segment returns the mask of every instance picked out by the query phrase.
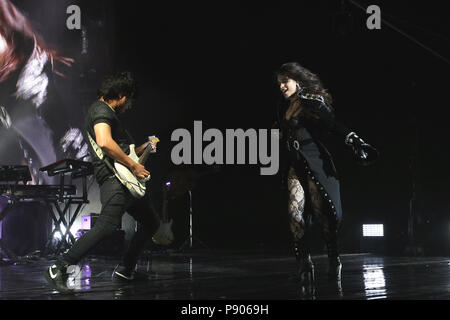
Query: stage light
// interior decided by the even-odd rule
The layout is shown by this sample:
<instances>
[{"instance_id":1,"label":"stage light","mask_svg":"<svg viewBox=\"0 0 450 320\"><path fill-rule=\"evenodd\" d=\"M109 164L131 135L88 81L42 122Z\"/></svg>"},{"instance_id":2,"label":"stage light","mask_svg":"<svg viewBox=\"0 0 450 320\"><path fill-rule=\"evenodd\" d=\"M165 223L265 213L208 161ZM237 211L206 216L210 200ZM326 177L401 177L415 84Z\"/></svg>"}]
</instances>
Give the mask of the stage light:
<instances>
[{"instance_id":1,"label":"stage light","mask_svg":"<svg viewBox=\"0 0 450 320\"><path fill-rule=\"evenodd\" d=\"M363 224L363 237L383 237L384 235L384 225L382 224Z\"/></svg>"},{"instance_id":2,"label":"stage light","mask_svg":"<svg viewBox=\"0 0 450 320\"><path fill-rule=\"evenodd\" d=\"M53 237L55 238L53 239L61 240L61 236L62 237L60 232L58 230L57 232L55 232Z\"/></svg>"},{"instance_id":3,"label":"stage light","mask_svg":"<svg viewBox=\"0 0 450 320\"><path fill-rule=\"evenodd\" d=\"M65 234L66 230L67 229L63 226L61 226L60 231L56 231L53 236L54 239L61 240L62 238L62 234ZM76 234L76 230L73 229L75 228L71 228L70 233L71 234L73 235Z\"/></svg>"},{"instance_id":4,"label":"stage light","mask_svg":"<svg viewBox=\"0 0 450 320\"><path fill-rule=\"evenodd\" d=\"M360 253L373 253L384 254L386 251L386 243L384 235L384 224L362 224L362 236L360 239Z\"/></svg>"}]
</instances>

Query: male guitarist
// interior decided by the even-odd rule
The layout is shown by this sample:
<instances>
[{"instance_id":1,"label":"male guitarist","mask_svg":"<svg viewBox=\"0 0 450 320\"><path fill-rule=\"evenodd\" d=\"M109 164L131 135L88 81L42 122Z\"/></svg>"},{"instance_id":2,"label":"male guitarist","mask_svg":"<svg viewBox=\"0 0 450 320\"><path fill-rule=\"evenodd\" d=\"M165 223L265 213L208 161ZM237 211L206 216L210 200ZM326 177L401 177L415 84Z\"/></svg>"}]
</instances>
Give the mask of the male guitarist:
<instances>
[{"instance_id":1,"label":"male guitarist","mask_svg":"<svg viewBox=\"0 0 450 320\"><path fill-rule=\"evenodd\" d=\"M94 247L103 239L114 231L120 223L125 211L135 218L141 226L135 234L121 264L116 267L113 273L113 278L130 281L135 278L135 268L139 255L144 248L148 239L161 237L157 231L161 222L149 203L148 191L143 198L137 199L133 197L128 189L120 182L111 165L116 161L127 167L137 178L144 179L150 174L143 165L133 160L128 156L130 144L134 144L133 139L123 127L116 115L131 108L136 89L135 82L129 72L123 72L108 77L104 80L98 93L99 99L90 107L86 119L86 128L88 136L92 137L91 146L95 177L100 187L101 213L93 228L82 236L72 247L69 251L59 258L57 262L48 268L44 275L50 285L60 292L66 292L71 291L66 284L68 278L67 271L68 266L76 264ZM156 153L156 145L149 141L135 149L137 156L142 154L147 147ZM104 154L103 159L99 156L99 152Z\"/></svg>"}]
</instances>

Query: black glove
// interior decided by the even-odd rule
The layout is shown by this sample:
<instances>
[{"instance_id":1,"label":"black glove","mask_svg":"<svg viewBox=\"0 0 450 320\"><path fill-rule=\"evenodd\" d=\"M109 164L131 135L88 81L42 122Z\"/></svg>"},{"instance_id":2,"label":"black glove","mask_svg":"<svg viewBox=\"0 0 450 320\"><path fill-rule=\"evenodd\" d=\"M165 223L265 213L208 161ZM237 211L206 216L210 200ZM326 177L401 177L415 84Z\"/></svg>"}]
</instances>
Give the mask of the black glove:
<instances>
[{"instance_id":1,"label":"black glove","mask_svg":"<svg viewBox=\"0 0 450 320\"><path fill-rule=\"evenodd\" d=\"M355 132L352 132L346 136L345 143L352 147L354 154L357 163L361 165L369 165L373 163L377 160L379 156L379 152L373 147L363 141Z\"/></svg>"}]
</instances>

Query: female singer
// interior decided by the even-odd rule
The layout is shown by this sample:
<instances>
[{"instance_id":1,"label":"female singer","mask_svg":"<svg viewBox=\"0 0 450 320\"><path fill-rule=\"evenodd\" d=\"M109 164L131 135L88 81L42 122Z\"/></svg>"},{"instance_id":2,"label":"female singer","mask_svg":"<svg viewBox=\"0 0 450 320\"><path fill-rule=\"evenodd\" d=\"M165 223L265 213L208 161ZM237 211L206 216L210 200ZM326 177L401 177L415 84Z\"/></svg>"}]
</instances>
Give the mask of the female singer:
<instances>
[{"instance_id":1,"label":"female singer","mask_svg":"<svg viewBox=\"0 0 450 320\"><path fill-rule=\"evenodd\" d=\"M358 162L362 164L368 164L374 161L378 155L377 151L366 143L353 132L334 119L334 111L332 107L332 98L328 91L324 88L318 76L295 62L283 64L276 74L280 90L283 97L283 102L278 109L278 123L281 133L281 137L286 147L287 165L285 172L289 194L288 210L290 218L290 229L292 233L295 256L298 262L299 274L302 281L310 283L314 282L314 268L307 242L307 231L313 220L320 225L327 248L329 260L329 277L340 282L342 265L340 260L338 248L338 229L342 216L339 182L334 164L330 154L322 143L323 134L331 133L340 136L345 144L352 147Z\"/></svg>"}]
</instances>

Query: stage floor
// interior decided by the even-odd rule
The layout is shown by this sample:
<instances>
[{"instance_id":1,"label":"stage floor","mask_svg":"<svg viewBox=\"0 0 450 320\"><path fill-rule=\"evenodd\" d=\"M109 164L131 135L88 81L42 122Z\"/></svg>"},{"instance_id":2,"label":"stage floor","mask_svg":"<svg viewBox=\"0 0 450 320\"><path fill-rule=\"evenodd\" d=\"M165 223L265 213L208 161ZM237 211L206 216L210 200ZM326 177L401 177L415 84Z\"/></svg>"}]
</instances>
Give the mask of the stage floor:
<instances>
[{"instance_id":1,"label":"stage floor","mask_svg":"<svg viewBox=\"0 0 450 320\"><path fill-rule=\"evenodd\" d=\"M300 288L295 276L296 263L293 257L286 255L246 253L242 252L195 252L191 254L185 253L158 253L139 262L139 271L148 272L149 280L129 284L124 284L111 281L111 274L118 260L89 257L80 264L81 270L76 270L72 282L78 292L72 295L62 295L49 288L42 274L50 262L45 260L34 261L24 264L0 266L0 299L42 299L46 300L69 299L79 300L144 299L180 300L201 299L213 300L218 299L286 300L307 299L327 300L332 299L450 299L450 257L385 257L368 254L342 255L343 273L341 288L335 284L328 282L326 277L327 261L326 256L313 256L316 269L316 280L315 292L305 291Z\"/></svg>"}]
</instances>

